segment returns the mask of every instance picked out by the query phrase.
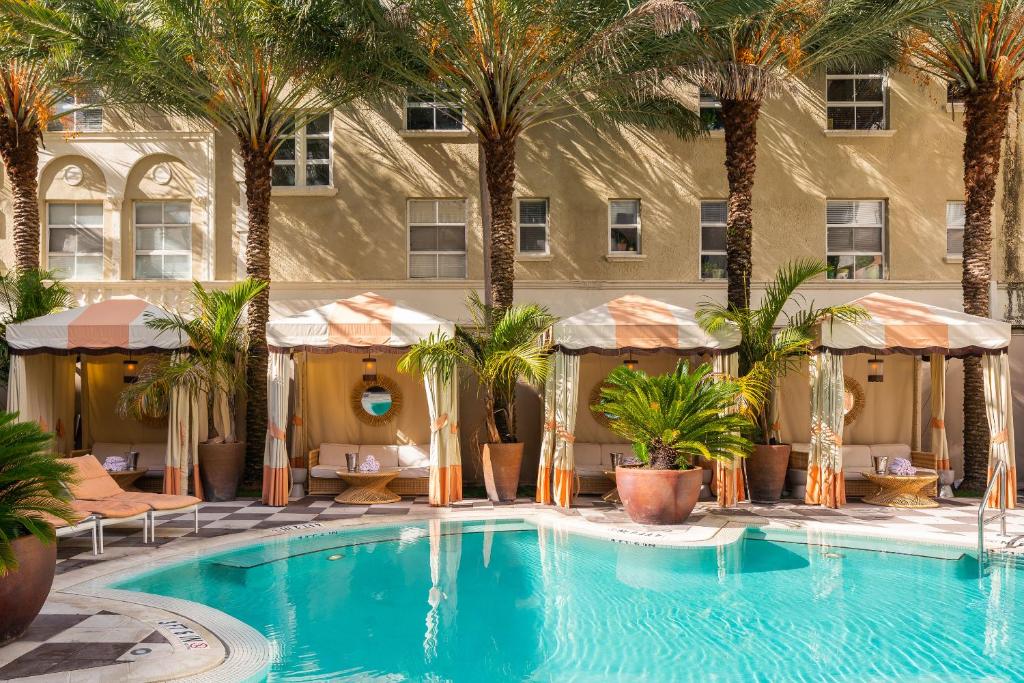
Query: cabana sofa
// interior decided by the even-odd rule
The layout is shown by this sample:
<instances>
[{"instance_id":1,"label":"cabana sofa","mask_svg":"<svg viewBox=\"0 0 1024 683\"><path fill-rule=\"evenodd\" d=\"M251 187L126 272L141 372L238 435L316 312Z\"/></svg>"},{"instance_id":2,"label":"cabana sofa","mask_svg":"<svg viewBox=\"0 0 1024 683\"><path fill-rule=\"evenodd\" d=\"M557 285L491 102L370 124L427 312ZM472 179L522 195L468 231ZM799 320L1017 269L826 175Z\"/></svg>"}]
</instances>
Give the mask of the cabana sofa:
<instances>
[{"instance_id":1,"label":"cabana sofa","mask_svg":"<svg viewBox=\"0 0 1024 683\"><path fill-rule=\"evenodd\" d=\"M135 443L113 442L95 442L91 448L73 450L71 456L93 455L102 465L110 456L118 456L123 457L130 451L137 451L139 455L137 464L138 468L147 470L134 485L143 490L150 490L159 491L164 474L167 448L166 443Z\"/></svg>"},{"instance_id":2,"label":"cabana sofa","mask_svg":"<svg viewBox=\"0 0 1024 683\"><path fill-rule=\"evenodd\" d=\"M402 468L397 477L388 484L388 488L398 495L427 495L429 491L429 472L430 466L429 445L366 445L326 443L309 452L309 494L338 494L347 486L338 478L337 471L347 469L346 453L358 453L358 463L364 462L368 455L373 455L383 468Z\"/></svg>"},{"instance_id":3,"label":"cabana sofa","mask_svg":"<svg viewBox=\"0 0 1024 683\"><path fill-rule=\"evenodd\" d=\"M872 470L872 456L887 456L890 462L897 458L909 459L916 468L934 473L937 469L937 458L935 454L927 452L912 452L909 445L899 444L842 445L843 470L847 497L861 497L870 495L878 489L862 475ZM810 443L793 443L789 464L791 470L807 471ZM937 495L937 486L933 484L927 492L931 495Z\"/></svg>"}]
</instances>

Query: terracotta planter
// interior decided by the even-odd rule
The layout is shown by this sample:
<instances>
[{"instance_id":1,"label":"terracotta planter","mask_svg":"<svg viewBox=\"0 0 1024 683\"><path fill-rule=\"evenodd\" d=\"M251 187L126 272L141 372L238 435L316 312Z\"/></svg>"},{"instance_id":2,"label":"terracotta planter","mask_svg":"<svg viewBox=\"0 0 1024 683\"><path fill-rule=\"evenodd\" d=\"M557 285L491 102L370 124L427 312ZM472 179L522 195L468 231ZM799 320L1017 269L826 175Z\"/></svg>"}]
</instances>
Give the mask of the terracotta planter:
<instances>
[{"instance_id":1,"label":"terracotta planter","mask_svg":"<svg viewBox=\"0 0 1024 683\"><path fill-rule=\"evenodd\" d=\"M680 524L688 517L697 503L705 471L699 467L689 470L659 470L618 466L616 470L616 485L624 507L631 520L640 524L657 525Z\"/></svg>"},{"instance_id":2,"label":"terracotta planter","mask_svg":"<svg viewBox=\"0 0 1024 683\"><path fill-rule=\"evenodd\" d=\"M776 503L780 501L785 482L791 448L791 445L756 445L754 451L746 460L746 469L751 501L755 503Z\"/></svg>"},{"instance_id":3,"label":"terracotta planter","mask_svg":"<svg viewBox=\"0 0 1024 683\"><path fill-rule=\"evenodd\" d=\"M515 499L518 488L524 444L520 443L511 443L493 444L484 444L482 458L483 456L485 478L489 465L492 473L495 492L499 501L510 501Z\"/></svg>"},{"instance_id":4,"label":"terracotta planter","mask_svg":"<svg viewBox=\"0 0 1024 683\"><path fill-rule=\"evenodd\" d=\"M243 473L245 450L245 442L234 442L236 443L200 444L198 449L200 478L205 499L214 502L235 500L237 489Z\"/></svg>"},{"instance_id":5,"label":"terracotta planter","mask_svg":"<svg viewBox=\"0 0 1024 683\"><path fill-rule=\"evenodd\" d=\"M19 637L24 633L40 611L47 597L53 581L56 563L56 543L44 544L33 536L22 536L13 541L11 546L19 565L18 569L4 577L0 577L0 645Z\"/></svg>"}]
</instances>

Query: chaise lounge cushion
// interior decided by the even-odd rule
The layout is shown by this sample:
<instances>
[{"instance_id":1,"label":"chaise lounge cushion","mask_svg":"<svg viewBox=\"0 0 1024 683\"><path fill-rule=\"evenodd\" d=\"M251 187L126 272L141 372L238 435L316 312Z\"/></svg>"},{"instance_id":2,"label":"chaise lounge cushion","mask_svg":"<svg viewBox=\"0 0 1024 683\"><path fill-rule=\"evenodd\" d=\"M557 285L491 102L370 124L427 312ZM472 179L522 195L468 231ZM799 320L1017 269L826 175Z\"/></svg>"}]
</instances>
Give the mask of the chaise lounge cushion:
<instances>
[{"instance_id":1,"label":"chaise lounge cushion","mask_svg":"<svg viewBox=\"0 0 1024 683\"><path fill-rule=\"evenodd\" d=\"M117 497L119 501L126 501L142 503L147 505L156 511L162 511L177 510L191 507L202 502L198 497L186 495L159 494L140 492L125 492Z\"/></svg>"},{"instance_id":2,"label":"chaise lounge cushion","mask_svg":"<svg viewBox=\"0 0 1024 683\"><path fill-rule=\"evenodd\" d=\"M125 492L105 470L98 459L90 454L66 459L76 470L76 481L67 487L73 498L85 501L101 500L118 496Z\"/></svg>"}]
</instances>

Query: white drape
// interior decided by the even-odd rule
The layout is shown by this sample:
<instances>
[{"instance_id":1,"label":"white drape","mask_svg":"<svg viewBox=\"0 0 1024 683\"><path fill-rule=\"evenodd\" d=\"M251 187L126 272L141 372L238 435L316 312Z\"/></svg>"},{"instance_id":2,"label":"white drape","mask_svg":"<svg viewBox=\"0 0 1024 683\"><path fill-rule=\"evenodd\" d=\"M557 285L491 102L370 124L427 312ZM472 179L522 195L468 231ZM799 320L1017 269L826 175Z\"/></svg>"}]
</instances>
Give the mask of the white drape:
<instances>
[{"instance_id":1,"label":"white drape","mask_svg":"<svg viewBox=\"0 0 1024 683\"><path fill-rule=\"evenodd\" d=\"M21 355L12 355L8 383L8 411L19 413L19 422L35 421L43 430L54 434L53 449L58 453L69 454L73 444L74 396L74 376L75 356L58 356L47 354Z\"/></svg>"},{"instance_id":2,"label":"white drape","mask_svg":"<svg viewBox=\"0 0 1024 683\"><path fill-rule=\"evenodd\" d=\"M579 389L578 384L580 356L556 352L554 356L555 388L554 434L553 473L554 500L561 507L568 508L571 504L575 486L574 455L574 432L577 410Z\"/></svg>"},{"instance_id":3,"label":"white drape","mask_svg":"<svg viewBox=\"0 0 1024 683\"><path fill-rule=\"evenodd\" d=\"M931 401L931 417L930 421L931 439L931 448L936 458L937 470L950 470L949 451L945 424L946 396L946 360L943 354L930 354Z\"/></svg>"},{"instance_id":4,"label":"white drape","mask_svg":"<svg viewBox=\"0 0 1024 683\"><path fill-rule=\"evenodd\" d=\"M552 504L552 471L556 438L555 433L556 373L553 364L545 380L542 434L542 440L538 466L538 471L536 493L536 502L544 504Z\"/></svg>"},{"instance_id":5,"label":"white drape","mask_svg":"<svg viewBox=\"0 0 1024 683\"><path fill-rule=\"evenodd\" d=\"M306 436L304 419L305 413L305 375L307 367L305 353L295 353L292 358L293 366L293 382L292 411L290 445L290 454L292 466L302 468L308 467L307 457Z\"/></svg>"},{"instance_id":6,"label":"white drape","mask_svg":"<svg viewBox=\"0 0 1024 683\"><path fill-rule=\"evenodd\" d=\"M180 387L174 387L171 392L168 418L168 428L163 487L163 493L185 495L188 491L188 479L190 467L193 474L195 496L203 498L203 492L199 477L198 444L207 439L208 425L207 397Z\"/></svg>"},{"instance_id":7,"label":"white drape","mask_svg":"<svg viewBox=\"0 0 1024 683\"><path fill-rule=\"evenodd\" d=\"M1005 487L997 486L988 502L990 507L999 507L1001 502L1005 500L1007 508L1016 508L1016 474L1009 361L1007 353L983 355L982 360L986 414L988 419L990 436L989 467L989 478L993 476L998 463L1004 463L1006 470Z\"/></svg>"},{"instance_id":8,"label":"white drape","mask_svg":"<svg viewBox=\"0 0 1024 683\"><path fill-rule=\"evenodd\" d=\"M745 479L742 460L734 459L729 462L715 462L714 470L715 474L714 485L718 504L722 507L729 507L745 499ZM739 359L736 353L718 354L712 358L712 370L717 374L735 377L739 375ZM773 414L777 420L778 406L773 397Z\"/></svg>"},{"instance_id":9,"label":"white drape","mask_svg":"<svg viewBox=\"0 0 1024 683\"><path fill-rule=\"evenodd\" d=\"M290 470L286 443L289 402L289 392L293 369L292 361L288 353L272 352L269 356L268 364L267 395L268 416L263 473L263 503L273 506L287 506L290 480Z\"/></svg>"},{"instance_id":10,"label":"white drape","mask_svg":"<svg viewBox=\"0 0 1024 683\"><path fill-rule=\"evenodd\" d=\"M424 379L431 428L430 451L429 501L432 506L443 506L462 499L462 470L458 423L458 385L456 376L446 377L434 370L425 374Z\"/></svg>"},{"instance_id":11,"label":"white drape","mask_svg":"<svg viewBox=\"0 0 1024 683\"><path fill-rule=\"evenodd\" d=\"M844 476L842 466L842 439L844 420L844 393L845 387L842 357L822 350L810 361L811 407L811 441L808 466L808 482L805 500L807 504L818 504L833 508L841 507L846 501Z\"/></svg>"}]
</instances>

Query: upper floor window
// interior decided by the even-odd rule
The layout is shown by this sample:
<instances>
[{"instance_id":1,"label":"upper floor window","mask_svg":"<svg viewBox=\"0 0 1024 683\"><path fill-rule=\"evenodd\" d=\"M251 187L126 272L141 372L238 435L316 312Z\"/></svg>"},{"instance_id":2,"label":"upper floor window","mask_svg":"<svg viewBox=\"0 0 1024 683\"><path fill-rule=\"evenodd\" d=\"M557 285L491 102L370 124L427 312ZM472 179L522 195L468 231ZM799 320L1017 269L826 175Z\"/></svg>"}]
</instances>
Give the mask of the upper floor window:
<instances>
[{"instance_id":1,"label":"upper floor window","mask_svg":"<svg viewBox=\"0 0 1024 683\"><path fill-rule=\"evenodd\" d=\"M466 278L466 203L464 199L411 199L408 203L409 247L409 278Z\"/></svg>"},{"instance_id":2,"label":"upper floor window","mask_svg":"<svg viewBox=\"0 0 1024 683\"><path fill-rule=\"evenodd\" d=\"M946 252L948 257L962 257L963 253L964 234L966 218L964 201L948 201L946 208Z\"/></svg>"},{"instance_id":3,"label":"upper floor window","mask_svg":"<svg viewBox=\"0 0 1024 683\"><path fill-rule=\"evenodd\" d=\"M517 250L520 254L529 255L545 255L549 253L548 236L548 199L518 199L518 225Z\"/></svg>"},{"instance_id":4,"label":"upper floor window","mask_svg":"<svg viewBox=\"0 0 1024 683\"><path fill-rule=\"evenodd\" d=\"M964 105L966 94L966 89L962 86L952 81L947 83L946 101L948 105Z\"/></svg>"},{"instance_id":5,"label":"upper floor window","mask_svg":"<svg viewBox=\"0 0 1024 683\"><path fill-rule=\"evenodd\" d=\"M99 203L48 203L47 208L48 254L48 267L60 279L85 280L101 280L103 276L103 206Z\"/></svg>"},{"instance_id":6,"label":"upper floor window","mask_svg":"<svg viewBox=\"0 0 1024 683\"><path fill-rule=\"evenodd\" d=\"M885 202L881 200L837 200L827 202L827 262L829 279L883 279L885 270L884 250L885 238Z\"/></svg>"},{"instance_id":7,"label":"upper floor window","mask_svg":"<svg viewBox=\"0 0 1024 683\"><path fill-rule=\"evenodd\" d=\"M700 278L705 279L725 279L727 274L726 240L727 228L727 201L702 201L700 205Z\"/></svg>"},{"instance_id":8,"label":"upper floor window","mask_svg":"<svg viewBox=\"0 0 1024 683\"><path fill-rule=\"evenodd\" d=\"M190 279L192 275L191 258L191 207L189 201L139 201L134 204L135 259L135 279Z\"/></svg>"},{"instance_id":9,"label":"upper floor window","mask_svg":"<svg viewBox=\"0 0 1024 683\"><path fill-rule=\"evenodd\" d=\"M272 185L276 187L296 187L329 186L331 182L331 113L327 112L317 117L284 139L275 157L272 173Z\"/></svg>"},{"instance_id":10,"label":"upper floor window","mask_svg":"<svg viewBox=\"0 0 1024 683\"><path fill-rule=\"evenodd\" d=\"M609 252L615 254L639 254L641 249L640 224L640 199L617 199L609 201Z\"/></svg>"},{"instance_id":11,"label":"upper floor window","mask_svg":"<svg viewBox=\"0 0 1024 683\"><path fill-rule=\"evenodd\" d=\"M702 89L699 93L699 114L705 130L711 131L715 131L724 129L724 122L722 116L722 106L720 101L710 92Z\"/></svg>"},{"instance_id":12,"label":"upper floor window","mask_svg":"<svg viewBox=\"0 0 1024 683\"><path fill-rule=\"evenodd\" d=\"M87 106L96 104L99 100L95 93L90 93L75 95L68 95L58 102L54 108L53 117L48 121L47 130L53 132L102 132L102 108L98 106Z\"/></svg>"},{"instance_id":13,"label":"upper floor window","mask_svg":"<svg viewBox=\"0 0 1024 683\"><path fill-rule=\"evenodd\" d=\"M406 102L406 129L412 131L460 131L464 129L462 110L447 103L437 100L433 95L408 95Z\"/></svg>"},{"instance_id":14,"label":"upper floor window","mask_svg":"<svg viewBox=\"0 0 1024 683\"><path fill-rule=\"evenodd\" d=\"M829 72L826 77L827 81L826 101L828 125L829 130L882 130L887 128L886 95L885 75L881 71L860 73L855 68L841 72Z\"/></svg>"}]
</instances>

